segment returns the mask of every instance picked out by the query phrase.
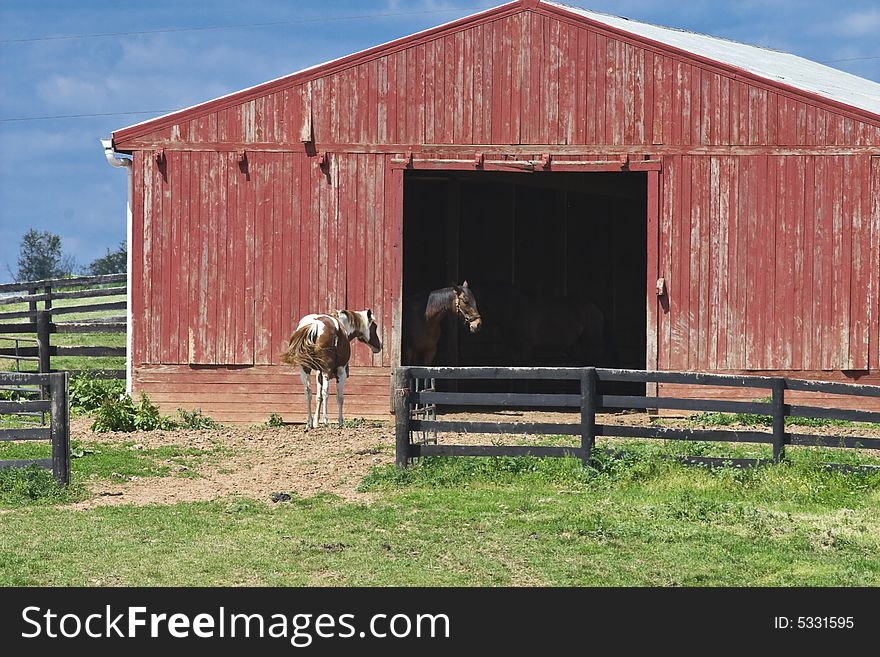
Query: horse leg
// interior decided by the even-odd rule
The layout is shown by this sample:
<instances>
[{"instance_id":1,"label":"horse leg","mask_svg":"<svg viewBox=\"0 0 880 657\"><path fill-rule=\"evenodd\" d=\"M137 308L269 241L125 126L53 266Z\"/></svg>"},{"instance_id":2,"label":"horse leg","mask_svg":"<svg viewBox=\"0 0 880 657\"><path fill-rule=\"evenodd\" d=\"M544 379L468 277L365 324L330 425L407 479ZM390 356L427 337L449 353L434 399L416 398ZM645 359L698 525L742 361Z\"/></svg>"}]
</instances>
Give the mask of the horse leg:
<instances>
[{"instance_id":1,"label":"horse leg","mask_svg":"<svg viewBox=\"0 0 880 657\"><path fill-rule=\"evenodd\" d=\"M336 392L337 390L338 416L338 423L341 428L344 422L343 412L344 394L344 387L347 376L346 367L338 367L336 371L337 379Z\"/></svg>"},{"instance_id":2,"label":"horse leg","mask_svg":"<svg viewBox=\"0 0 880 657\"><path fill-rule=\"evenodd\" d=\"M323 376L321 399L321 412L323 419L323 424L328 426L327 405L329 393L330 377L327 373L322 374L322 378Z\"/></svg>"},{"instance_id":3,"label":"horse leg","mask_svg":"<svg viewBox=\"0 0 880 657\"><path fill-rule=\"evenodd\" d=\"M314 428L319 426L320 414L323 400L324 388L323 384L324 378L323 373L319 370L316 375L316 384L317 392L315 409L313 423Z\"/></svg>"},{"instance_id":4,"label":"horse leg","mask_svg":"<svg viewBox=\"0 0 880 657\"><path fill-rule=\"evenodd\" d=\"M305 369L300 368L300 377L304 387L305 391L307 414L306 429L312 428L311 404L312 398L312 393L310 375Z\"/></svg>"}]
</instances>

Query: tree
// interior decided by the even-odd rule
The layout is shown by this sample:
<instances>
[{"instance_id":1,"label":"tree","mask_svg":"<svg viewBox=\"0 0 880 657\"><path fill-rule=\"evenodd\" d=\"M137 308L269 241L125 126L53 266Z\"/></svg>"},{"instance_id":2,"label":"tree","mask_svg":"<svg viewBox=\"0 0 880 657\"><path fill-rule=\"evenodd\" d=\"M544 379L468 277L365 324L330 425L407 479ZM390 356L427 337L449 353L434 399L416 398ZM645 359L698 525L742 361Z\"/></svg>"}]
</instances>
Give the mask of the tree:
<instances>
[{"instance_id":1,"label":"tree","mask_svg":"<svg viewBox=\"0 0 880 657\"><path fill-rule=\"evenodd\" d=\"M60 235L46 231L38 231L34 229L29 229L22 238L16 280L21 281L28 281L58 278L71 274L75 264L71 257L63 255Z\"/></svg>"},{"instance_id":2,"label":"tree","mask_svg":"<svg viewBox=\"0 0 880 657\"><path fill-rule=\"evenodd\" d=\"M101 275L117 273L125 273L127 270L127 246L125 241L121 242L116 250L111 252L109 246L105 255L94 260L86 269L89 274L94 275Z\"/></svg>"}]
</instances>

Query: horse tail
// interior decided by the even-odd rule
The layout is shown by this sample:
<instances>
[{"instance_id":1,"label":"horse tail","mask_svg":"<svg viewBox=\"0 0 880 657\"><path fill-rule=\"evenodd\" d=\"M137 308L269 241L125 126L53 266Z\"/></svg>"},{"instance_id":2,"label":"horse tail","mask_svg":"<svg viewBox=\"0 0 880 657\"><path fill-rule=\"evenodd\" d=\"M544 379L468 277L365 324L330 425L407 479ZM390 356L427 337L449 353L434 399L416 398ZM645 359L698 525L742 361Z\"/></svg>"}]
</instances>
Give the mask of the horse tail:
<instances>
[{"instance_id":1,"label":"horse tail","mask_svg":"<svg viewBox=\"0 0 880 657\"><path fill-rule=\"evenodd\" d=\"M293 365L297 365L311 369L322 370L320 362L316 356L315 340L317 335L318 325L314 323L299 327L293 334L286 349L280 356L280 360L285 363Z\"/></svg>"}]
</instances>

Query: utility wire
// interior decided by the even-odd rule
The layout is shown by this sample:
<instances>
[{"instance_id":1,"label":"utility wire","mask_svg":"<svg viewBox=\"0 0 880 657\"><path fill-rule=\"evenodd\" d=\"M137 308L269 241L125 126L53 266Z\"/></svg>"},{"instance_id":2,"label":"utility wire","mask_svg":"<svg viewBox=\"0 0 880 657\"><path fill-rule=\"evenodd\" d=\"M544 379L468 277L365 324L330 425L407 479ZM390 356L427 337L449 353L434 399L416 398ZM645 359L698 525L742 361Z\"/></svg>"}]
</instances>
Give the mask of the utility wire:
<instances>
[{"instance_id":1,"label":"utility wire","mask_svg":"<svg viewBox=\"0 0 880 657\"><path fill-rule=\"evenodd\" d=\"M80 114L45 116L19 117L9 118L0 118L0 123L11 122L21 122L47 120L62 119L85 118L113 116L153 114L166 114L176 110L154 110L152 111L140 111Z\"/></svg>"},{"instance_id":2,"label":"utility wire","mask_svg":"<svg viewBox=\"0 0 880 657\"><path fill-rule=\"evenodd\" d=\"M880 59L880 55L876 56L859 57L839 59L831 60L826 60L818 63L824 64L837 63L841 62L862 61L867 60Z\"/></svg>"},{"instance_id":3,"label":"utility wire","mask_svg":"<svg viewBox=\"0 0 880 657\"><path fill-rule=\"evenodd\" d=\"M33 42L101 38L201 31L215 31L248 28L255 28L316 23L322 23L383 18L438 14L443 13L465 12L484 9L490 5L484 5L479 7L467 8L463 7L442 9L405 12L395 12L300 19L288 21L281 21L231 25L178 28L168 28L153 30L100 33L33 37L9 39L0 39L0 44L7 44Z\"/></svg>"}]
</instances>

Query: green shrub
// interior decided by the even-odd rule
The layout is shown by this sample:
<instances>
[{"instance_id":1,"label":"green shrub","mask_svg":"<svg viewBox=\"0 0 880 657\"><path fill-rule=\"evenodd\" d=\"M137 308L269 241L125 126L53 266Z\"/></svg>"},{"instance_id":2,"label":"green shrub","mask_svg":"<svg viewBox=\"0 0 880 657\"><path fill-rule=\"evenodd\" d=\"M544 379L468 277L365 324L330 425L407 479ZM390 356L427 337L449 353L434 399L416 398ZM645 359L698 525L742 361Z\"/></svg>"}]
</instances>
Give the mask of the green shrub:
<instances>
[{"instance_id":1,"label":"green shrub","mask_svg":"<svg viewBox=\"0 0 880 657\"><path fill-rule=\"evenodd\" d=\"M275 428L282 427L284 426L284 422L282 416L276 413L271 413L266 423L267 426Z\"/></svg>"},{"instance_id":2,"label":"green shrub","mask_svg":"<svg viewBox=\"0 0 880 657\"><path fill-rule=\"evenodd\" d=\"M137 409L128 394L124 394L115 400L107 400L96 410L95 419L91 428L95 432L108 432L113 431L130 432L135 430L135 418Z\"/></svg>"},{"instance_id":3,"label":"green shrub","mask_svg":"<svg viewBox=\"0 0 880 657\"><path fill-rule=\"evenodd\" d=\"M220 426L209 417L204 415L199 408L189 411L178 409L180 421L175 420L168 416L162 415L159 408L153 404L145 393L141 393L139 402L135 404L129 395L124 393L116 398L106 399L97 410L92 428L96 432L122 432L164 430L169 431L179 429L200 429L215 428Z\"/></svg>"},{"instance_id":4,"label":"green shrub","mask_svg":"<svg viewBox=\"0 0 880 657\"><path fill-rule=\"evenodd\" d=\"M200 430L201 429L209 429L221 426L208 416L203 415L201 410L197 408L189 412L179 408L178 413L180 417L179 428Z\"/></svg>"},{"instance_id":5,"label":"green shrub","mask_svg":"<svg viewBox=\"0 0 880 657\"><path fill-rule=\"evenodd\" d=\"M150 401L146 394L141 393L140 402L136 405L128 394L122 394L116 399L105 400L97 410L95 421L92 426L92 431L99 432L106 432L115 431L119 432L148 431L159 429L168 430L174 429L176 424L171 418L161 415L157 406Z\"/></svg>"},{"instance_id":6,"label":"green shrub","mask_svg":"<svg viewBox=\"0 0 880 657\"><path fill-rule=\"evenodd\" d=\"M71 409L76 412L92 412L98 410L105 402L119 399L121 395L125 394L125 382L121 380L107 379L99 379L91 375L85 374L72 379L69 389Z\"/></svg>"}]
</instances>

